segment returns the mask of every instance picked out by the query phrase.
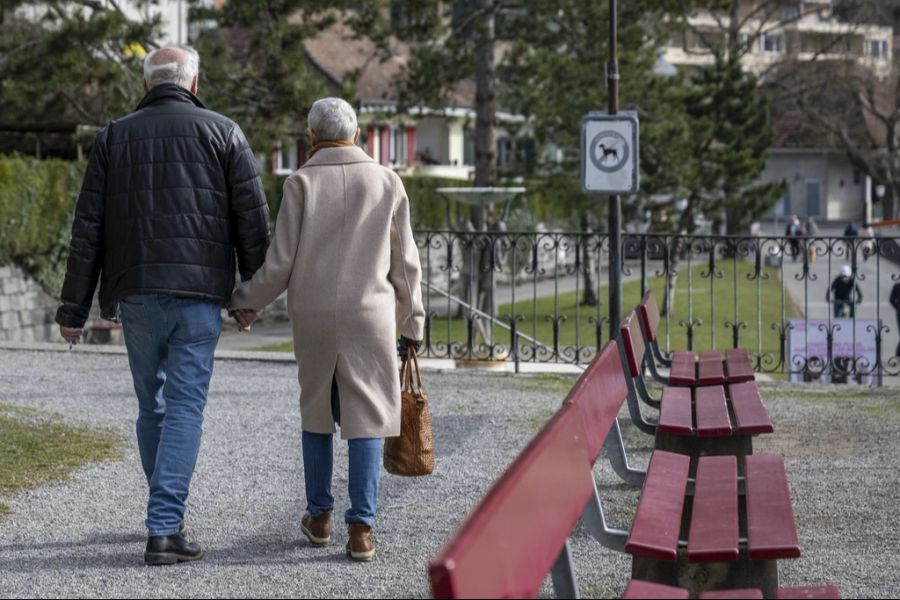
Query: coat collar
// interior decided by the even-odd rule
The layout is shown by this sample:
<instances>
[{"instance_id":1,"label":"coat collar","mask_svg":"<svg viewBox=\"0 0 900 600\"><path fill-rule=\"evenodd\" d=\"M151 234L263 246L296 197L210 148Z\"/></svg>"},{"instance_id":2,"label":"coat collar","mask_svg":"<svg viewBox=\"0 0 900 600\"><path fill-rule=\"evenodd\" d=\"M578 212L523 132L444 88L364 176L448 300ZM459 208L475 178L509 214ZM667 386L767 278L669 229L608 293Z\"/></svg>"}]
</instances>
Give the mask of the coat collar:
<instances>
[{"instance_id":1,"label":"coat collar","mask_svg":"<svg viewBox=\"0 0 900 600\"><path fill-rule=\"evenodd\" d=\"M301 168L309 166L344 164L367 162L376 162L363 150L357 145L352 147L342 147L322 148L315 153Z\"/></svg>"},{"instance_id":2,"label":"coat collar","mask_svg":"<svg viewBox=\"0 0 900 600\"><path fill-rule=\"evenodd\" d=\"M159 104L175 102L184 103L189 103L201 108L206 108L204 104L193 94L188 90L178 85L169 83L164 83L155 86L150 89L138 105L136 110L142 109L153 104Z\"/></svg>"}]
</instances>

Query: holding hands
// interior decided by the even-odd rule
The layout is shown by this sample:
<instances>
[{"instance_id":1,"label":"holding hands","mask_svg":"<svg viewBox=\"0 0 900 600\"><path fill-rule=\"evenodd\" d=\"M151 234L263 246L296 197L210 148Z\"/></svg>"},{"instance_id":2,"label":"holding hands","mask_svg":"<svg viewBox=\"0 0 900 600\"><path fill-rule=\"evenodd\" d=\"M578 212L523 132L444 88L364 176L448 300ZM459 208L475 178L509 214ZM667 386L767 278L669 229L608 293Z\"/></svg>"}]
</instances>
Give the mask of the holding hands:
<instances>
[{"instance_id":1,"label":"holding hands","mask_svg":"<svg viewBox=\"0 0 900 600\"><path fill-rule=\"evenodd\" d=\"M258 311L251 309L235 309L228 312L234 318L238 325L239 331L250 331L252 324L258 319Z\"/></svg>"}]
</instances>

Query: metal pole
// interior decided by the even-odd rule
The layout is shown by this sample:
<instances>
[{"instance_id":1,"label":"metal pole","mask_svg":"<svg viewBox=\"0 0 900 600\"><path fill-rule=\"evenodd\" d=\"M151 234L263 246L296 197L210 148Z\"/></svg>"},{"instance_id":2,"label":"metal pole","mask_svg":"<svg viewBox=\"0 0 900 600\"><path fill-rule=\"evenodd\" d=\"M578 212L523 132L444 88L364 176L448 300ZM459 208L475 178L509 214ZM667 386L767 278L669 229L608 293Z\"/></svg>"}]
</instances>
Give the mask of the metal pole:
<instances>
[{"instance_id":1,"label":"metal pole","mask_svg":"<svg viewBox=\"0 0 900 600\"><path fill-rule=\"evenodd\" d=\"M619 195L610 195L608 218L609 252L609 269L608 273L609 287L609 311L610 339L615 339L619 328L621 313L622 282L621 277L621 200ZM618 89L619 79L617 41L617 9L616 0L609 0L609 38L610 58L607 66L608 100L608 111L610 115L617 114L619 107Z\"/></svg>"}]
</instances>

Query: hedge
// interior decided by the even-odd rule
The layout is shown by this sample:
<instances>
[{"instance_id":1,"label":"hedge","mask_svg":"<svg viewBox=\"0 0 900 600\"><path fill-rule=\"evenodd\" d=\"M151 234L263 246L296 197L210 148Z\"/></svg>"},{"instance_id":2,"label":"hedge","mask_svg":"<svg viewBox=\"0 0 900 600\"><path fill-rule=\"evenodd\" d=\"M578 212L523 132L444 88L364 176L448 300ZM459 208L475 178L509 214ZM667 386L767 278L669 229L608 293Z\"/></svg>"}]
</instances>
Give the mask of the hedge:
<instances>
[{"instance_id":1,"label":"hedge","mask_svg":"<svg viewBox=\"0 0 900 600\"><path fill-rule=\"evenodd\" d=\"M83 174L84 164L60 160L41 160L18 156L0 157L0 265L11 263L18 266L37 280L48 293L55 297L59 294L64 276L75 203Z\"/></svg>"},{"instance_id":2,"label":"hedge","mask_svg":"<svg viewBox=\"0 0 900 600\"><path fill-rule=\"evenodd\" d=\"M52 159L41 160L19 156L0 157L0 265L12 263L20 267L36 279L50 295L57 296L61 289L64 274L75 204L83 175L85 164ZM584 198L578 187L578 182L562 176L552 176L545 179L534 179L523 184L528 190L525 197L514 200L507 220L510 230L531 230L539 222L555 227L569 228L576 224L577 208ZM456 222L456 206L435 190L440 187L453 187L471 185L465 181L418 176L402 178L410 200L413 225L416 229L443 229ZM281 203L284 176L264 174L263 183L274 221Z\"/></svg>"}]
</instances>

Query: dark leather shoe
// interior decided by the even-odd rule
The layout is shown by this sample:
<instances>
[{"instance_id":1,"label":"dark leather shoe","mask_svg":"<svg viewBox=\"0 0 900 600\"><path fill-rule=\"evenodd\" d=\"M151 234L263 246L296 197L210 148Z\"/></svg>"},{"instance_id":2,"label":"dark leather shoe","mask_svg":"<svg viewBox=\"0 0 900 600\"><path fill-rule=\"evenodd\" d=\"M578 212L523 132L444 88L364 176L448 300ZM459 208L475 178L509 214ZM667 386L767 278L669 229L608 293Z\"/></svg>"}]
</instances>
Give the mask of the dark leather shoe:
<instances>
[{"instance_id":1,"label":"dark leather shoe","mask_svg":"<svg viewBox=\"0 0 900 600\"><path fill-rule=\"evenodd\" d=\"M169 536L149 536L144 556L146 565L170 565L179 562L197 561L203 558L204 553L198 544L187 542L179 532Z\"/></svg>"},{"instance_id":2,"label":"dark leather shoe","mask_svg":"<svg viewBox=\"0 0 900 600\"><path fill-rule=\"evenodd\" d=\"M331 511L326 511L314 517L307 512L302 518L301 523L301 531L308 539L312 546L323 546L330 543Z\"/></svg>"},{"instance_id":3,"label":"dark leather shoe","mask_svg":"<svg viewBox=\"0 0 900 600\"><path fill-rule=\"evenodd\" d=\"M375 557L375 547L371 536L372 532L372 528L364 524L352 523L348 524L349 538L346 549L348 555L355 561L365 562L370 561Z\"/></svg>"}]
</instances>

